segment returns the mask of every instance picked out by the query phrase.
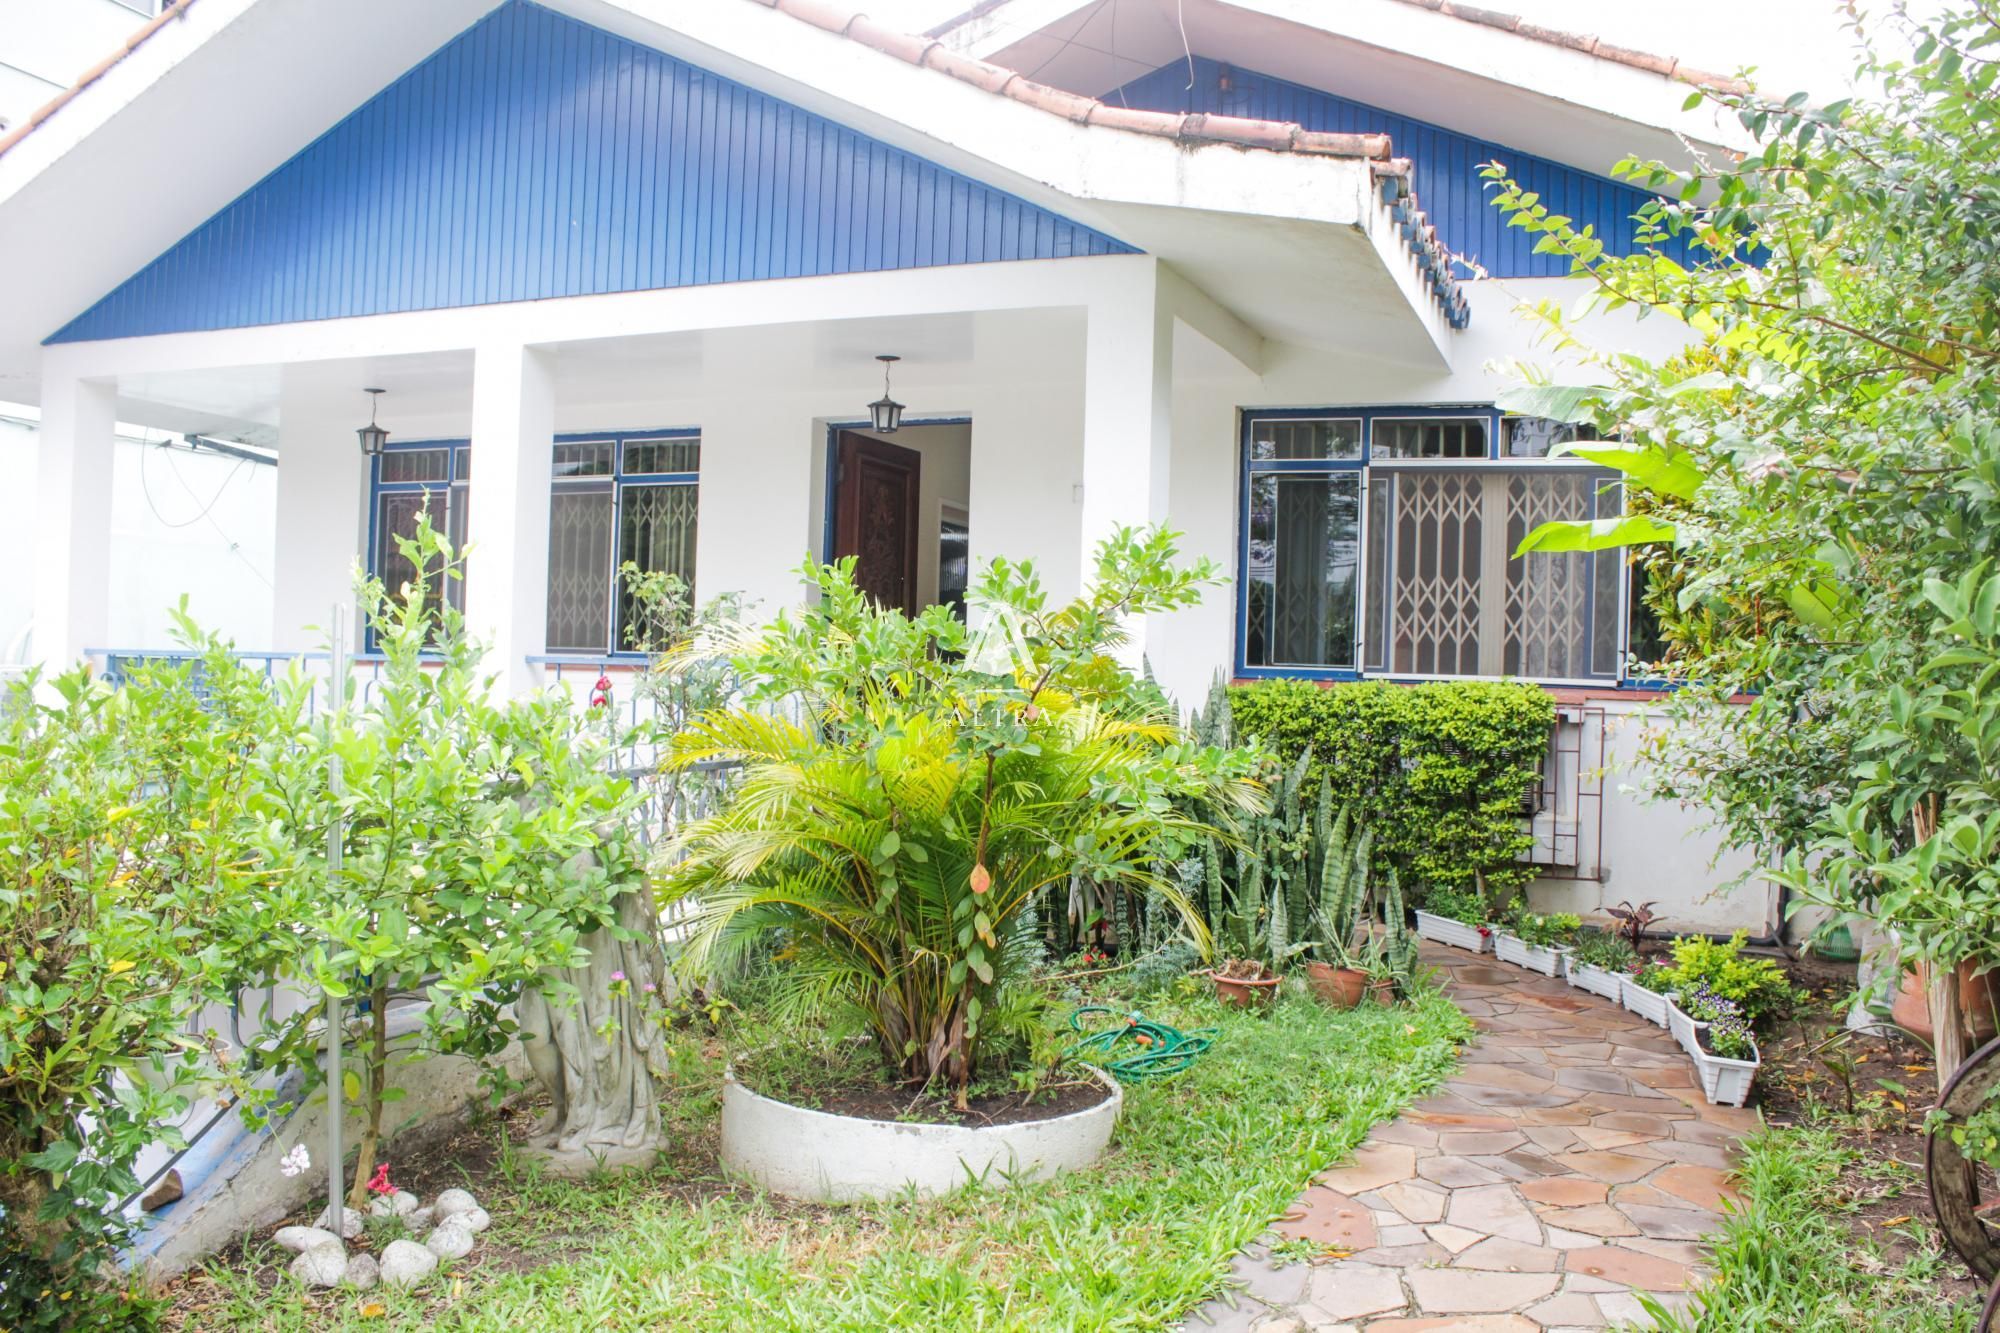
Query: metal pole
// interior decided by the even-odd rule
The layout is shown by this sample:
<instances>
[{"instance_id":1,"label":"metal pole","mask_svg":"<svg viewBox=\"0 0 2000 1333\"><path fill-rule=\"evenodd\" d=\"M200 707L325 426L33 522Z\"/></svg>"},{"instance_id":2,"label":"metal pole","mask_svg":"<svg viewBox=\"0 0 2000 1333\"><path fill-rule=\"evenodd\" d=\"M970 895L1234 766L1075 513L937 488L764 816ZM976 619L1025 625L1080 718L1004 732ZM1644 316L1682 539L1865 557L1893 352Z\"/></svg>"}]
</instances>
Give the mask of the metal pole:
<instances>
[{"instance_id":1,"label":"metal pole","mask_svg":"<svg viewBox=\"0 0 2000 1333\"><path fill-rule=\"evenodd\" d=\"M328 1149L329 1229L337 1235L344 1235L343 1134L345 1112L341 1040L341 1001L335 994L326 994ZM333 734L344 715L348 669L348 650L345 605L337 604L332 608L330 668L333 710L328 719L329 732ZM327 833L326 873L329 902L333 885L342 868L344 821L338 802L343 793L341 763L337 750L330 748L328 760L329 791L335 802Z\"/></svg>"}]
</instances>

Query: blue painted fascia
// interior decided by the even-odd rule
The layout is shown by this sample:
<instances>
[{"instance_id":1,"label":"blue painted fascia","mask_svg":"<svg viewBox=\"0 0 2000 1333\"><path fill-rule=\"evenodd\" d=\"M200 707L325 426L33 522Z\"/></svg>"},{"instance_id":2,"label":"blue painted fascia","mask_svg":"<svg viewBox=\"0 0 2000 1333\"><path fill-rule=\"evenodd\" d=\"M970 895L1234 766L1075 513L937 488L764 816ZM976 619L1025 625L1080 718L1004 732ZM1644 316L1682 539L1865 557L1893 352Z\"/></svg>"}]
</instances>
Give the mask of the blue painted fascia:
<instances>
[{"instance_id":1,"label":"blue painted fascia","mask_svg":"<svg viewBox=\"0 0 2000 1333\"><path fill-rule=\"evenodd\" d=\"M976 263L1138 253L1134 247L1025 200L739 83L524 0L508 0L398 79L46 340L62 343L708 284Z\"/></svg>"}]
</instances>

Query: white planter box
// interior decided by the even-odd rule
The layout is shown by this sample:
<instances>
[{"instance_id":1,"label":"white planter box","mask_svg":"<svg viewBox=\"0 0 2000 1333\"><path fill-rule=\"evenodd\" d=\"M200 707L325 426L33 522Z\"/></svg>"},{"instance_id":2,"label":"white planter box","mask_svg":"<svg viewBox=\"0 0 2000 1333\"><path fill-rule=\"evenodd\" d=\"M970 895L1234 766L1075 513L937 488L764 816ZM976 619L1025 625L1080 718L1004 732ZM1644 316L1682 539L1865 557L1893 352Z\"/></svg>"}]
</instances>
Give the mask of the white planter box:
<instances>
[{"instance_id":1,"label":"white planter box","mask_svg":"<svg viewBox=\"0 0 2000 1333\"><path fill-rule=\"evenodd\" d=\"M1487 938L1477 926L1468 925L1455 919L1437 915L1419 909L1416 913L1416 929L1420 937L1448 944L1477 953L1485 953Z\"/></svg>"},{"instance_id":2,"label":"white planter box","mask_svg":"<svg viewBox=\"0 0 2000 1333\"><path fill-rule=\"evenodd\" d=\"M970 1126L865 1120L790 1105L753 1092L737 1081L733 1069L726 1072L721 1123L721 1157L726 1168L776 1193L825 1203L901 1197L909 1190L926 1197L947 1194L978 1178L993 1182L1039 1180L1092 1165L1105 1150L1122 1106L1122 1088L1105 1073L1092 1071L1112 1095L1092 1107L1056 1118L990 1126Z\"/></svg>"},{"instance_id":3,"label":"white planter box","mask_svg":"<svg viewBox=\"0 0 2000 1333\"><path fill-rule=\"evenodd\" d=\"M1696 1055L1700 1049L1697 1038L1697 1030L1701 1025L1678 1007L1677 1003L1670 1002L1667 1007L1668 1028L1685 1053L1692 1057Z\"/></svg>"},{"instance_id":4,"label":"white planter box","mask_svg":"<svg viewBox=\"0 0 2000 1333\"><path fill-rule=\"evenodd\" d=\"M1565 974L1571 985L1615 1002L1621 1002L1622 979L1619 973L1593 966L1576 962L1573 957L1565 957Z\"/></svg>"},{"instance_id":5,"label":"white planter box","mask_svg":"<svg viewBox=\"0 0 2000 1333\"><path fill-rule=\"evenodd\" d=\"M1706 1099L1712 1104L1741 1107L1746 1102L1762 1060L1753 1043L1753 1057L1748 1060L1729 1059L1708 1053L1697 1044L1690 1053L1697 1067Z\"/></svg>"},{"instance_id":6,"label":"white planter box","mask_svg":"<svg viewBox=\"0 0 2000 1333\"><path fill-rule=\"evenodd\" d=\"M1620 1000L1626 1009L1661 1027L1668 1027L1668 1013L1671 1003L1670 995L1653 992L1639 985L1629 977L1620 976Z\"/></svg>"},{"instance_id":7,"label":"white planter box","mask_svg":"<svg viewBox=\"0 0 2000 1333\"><path fill-rule=\"evenodd\" d=\"M1499 959L1553 977L1558 975L1564 950L1559 946L1542 947L1530 945L1502 930L1494 935L1494 950Z\"/></svg>"}]
</instances>

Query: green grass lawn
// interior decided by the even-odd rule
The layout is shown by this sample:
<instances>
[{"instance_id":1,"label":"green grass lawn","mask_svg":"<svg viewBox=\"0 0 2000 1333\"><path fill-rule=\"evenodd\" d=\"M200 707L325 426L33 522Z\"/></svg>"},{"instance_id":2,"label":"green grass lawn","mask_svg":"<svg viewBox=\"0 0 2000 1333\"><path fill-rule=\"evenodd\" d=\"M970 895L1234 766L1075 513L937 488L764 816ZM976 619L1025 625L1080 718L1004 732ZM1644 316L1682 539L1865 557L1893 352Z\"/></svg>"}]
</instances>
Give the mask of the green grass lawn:
<instances>
[{"instance_id":1,"label":"green grass lawn","mask_svg":"<svg viewBox=\"0 0 2000 1333\"><path fill-rule=\"evenodd\" d=\"M496 1220L480 1250L416 1294L305 1293L285 1277L270 1286L220 1264L178 1289L172 1322L182 1328L264 1330L426 1328L465 1330L678 1329L757 1333L773 1330L1077 1330L1165 1328L1217 1288L1234 1250L1259 1234L1314 1174L1348 1153L1370 1128L1444 1077L1470 1025L1439 995L1409 1006L1336 1013L1301 995L1262 1015L1224 1010L1206 996L1150 1000L1145 1010L1178 1026L1219 1026L1216 1045L1184 1076L1131 1088L1111 1152L1095 1170L1017 1189L985 1188L944 1199L834 1208L789 1203L719 1181L715 1157L721 1051L711 1049L668 1102L682 1148L652 1176L580 1185L538 1179L503 1154L498 1170L475 1185Z\"/></svg>"},{"instance_id":2,"label":"green grass lawn","mask_svg":"<svg viewBox=\"0 0 2000 1333\"><path fill-rule=\"evenodd\" d=\"M1717 1280L1702 1290L1691 1313L1660 1320L1665 1333L1960 1333L1973 1327L1977 1302L1956 1301L1939 1290L1942 1275L1963 1269L1956 1256L1939 1252L1919 1171L1891 1159L1864 1159L1828 1126L1770 1129L1747 1141L1739 1172L1744 1205L1728 1216L1714 1242ZM1886 1188L1899 1192L1905 1254L1896 1259L1858 1238L1848 1222L1857 1198Z\"/></svg>"}]
</instances>

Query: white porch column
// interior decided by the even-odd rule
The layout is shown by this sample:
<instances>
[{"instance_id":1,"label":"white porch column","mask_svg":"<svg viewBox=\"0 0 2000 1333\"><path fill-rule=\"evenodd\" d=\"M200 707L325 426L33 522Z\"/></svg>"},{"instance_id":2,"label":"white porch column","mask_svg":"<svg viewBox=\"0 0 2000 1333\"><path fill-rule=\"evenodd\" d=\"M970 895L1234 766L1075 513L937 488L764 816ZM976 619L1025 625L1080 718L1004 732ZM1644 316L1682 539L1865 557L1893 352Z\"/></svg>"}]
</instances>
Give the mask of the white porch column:
<instances>
[{"instance_id":1,"label":"white porch column","mask_svg":"<svg viewBox=\"0 0 2000 1333\"><path fill-rule=\"evenodd\" d=\"M103 641L108 630L112 477L116 393L114 382L45 373L43 383L38 472L32 653L54 672L72 666L86 647L111 647Z\"/></svg>"},{"instance_id":2,"label":"white porch column","mask_svg":"<svg viewBox=\"0 0 2000 1333\"><path fill-rule=\"evenodd\" d=\"M817 534L824 523L824 511L813 505L815 437L822 434L809 403L781 395L752 393L706 402L701 419L702 440L694 596L703 604L729 591L744 594L751 619L764 621L801 603L805 592L797 568L818 545Z\"/></svg>"},{"instance_id":3,"label":"white porch column","mask_svg":"<svg viewBox=\"0 0 2000 1333\"><path fill-rule=\"evenodd\" d=\"M1130 269L1131 283L1115 294L1092 302L1086 321L1080 551L1085 584L1093 577L1095 547L1122 525L1139 527L1167 520L1172 443L1173 313L1161 298L1157 264ZM1145 626L1134 623L1126 656L1135 666L1146 651Z\"/></svg>"},{"instance_id":4,"label":"white porch column","mask_svg":"<svg viewBox=\"0 0 2000 1333\"><path fill-rule=\"evenodd\" d=\"M275 507L272 648L284 651L325 650L332 608L337 604L349 607L350 650L364 642L352 587L357 563L365 561L369 467L360 451L354 428L366 421L367 403L350 372L336 365L284 366L280 380L279 441Z\"/></svg>"},{"instance_id":5,"label":"white porch column","mask_svg":"<svg viewBox=\"0 0 2000 1333\"><path fill-rule=\"evenodd\" d=\"M488 670L499 674L499 687L516 694L540 685L543 673L525 660L546 647L551 465L554 428L554 396L551 357L542 350L517 344L498 344L475 349L471 443L474 475L468 491L466 618L470 635L488 645Z\"/></svg>"}]
</instances>

